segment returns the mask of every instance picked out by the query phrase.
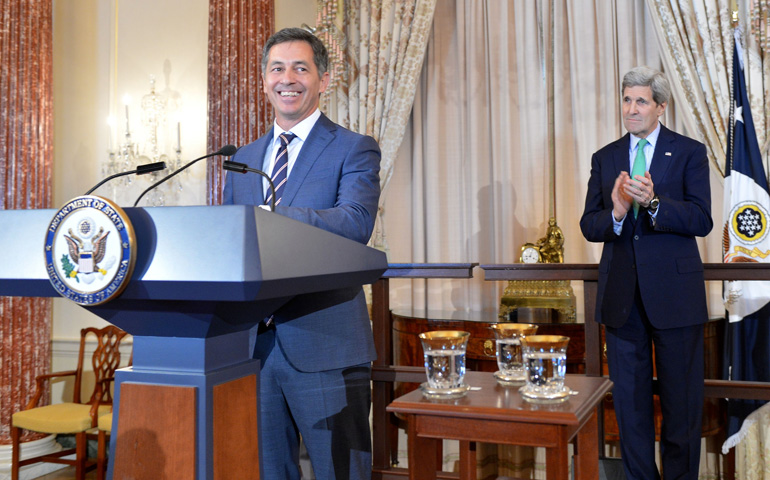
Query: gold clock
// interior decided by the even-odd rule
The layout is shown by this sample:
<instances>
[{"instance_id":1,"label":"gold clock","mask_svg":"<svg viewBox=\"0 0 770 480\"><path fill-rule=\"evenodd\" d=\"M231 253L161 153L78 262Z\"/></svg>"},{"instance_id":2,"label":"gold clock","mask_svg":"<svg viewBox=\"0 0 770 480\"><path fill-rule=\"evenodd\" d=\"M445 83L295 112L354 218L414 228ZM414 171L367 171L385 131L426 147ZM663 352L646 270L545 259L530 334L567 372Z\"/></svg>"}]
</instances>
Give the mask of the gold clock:
<instances>
[{"instance_id":1,"label":"gold clock","mask_svg":"<svg viewBox=\"0 0 770 480\"><path fill-rule=\"evenodd\" d=\"M569 280L510 280L502 295L499 316L502 321L519 321L512 320L514 312L519 319L517 309L524 308L548 314L543 316L544 322L569 323L576 323L576 314L575 297ZM564 236L554 217L549 219L546 235L535 242L524 243L521 247L519 262L530 264L564 263ZM543 320L536 320L534 316L531 321L543 323Z\"/></svg>"},{"instance_id":2,"label":"gold clock","mask_svg":"<svg viewBox=\"0 0 770 480\"><path fill-rule=\"evenodd\" d=\"M537 263L542 263L542 258L540 248L536 245L532 243L525 243L521 248L520 263L528 263L532 264Z\"/></svg>"}]
</instances>

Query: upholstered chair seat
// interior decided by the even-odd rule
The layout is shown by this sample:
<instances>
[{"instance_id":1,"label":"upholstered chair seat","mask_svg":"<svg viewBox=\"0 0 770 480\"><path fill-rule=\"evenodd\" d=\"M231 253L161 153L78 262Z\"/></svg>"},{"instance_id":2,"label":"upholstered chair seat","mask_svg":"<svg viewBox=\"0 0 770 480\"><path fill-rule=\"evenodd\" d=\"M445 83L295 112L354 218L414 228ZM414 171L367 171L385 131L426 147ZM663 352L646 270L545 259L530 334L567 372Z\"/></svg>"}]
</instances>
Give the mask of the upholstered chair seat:
<instances>
[{"instance_id":1,"label":"upholstered chair seat","mask_svg":"<svg viewBox=\"0 0 770 480\"><path fill-rule=\"evenodd\" d=\"M90 413L92 406L88 404L62 403L17 412L12 415L12 424L16 427L28 430L56 434L74 434L92 428L92 418ZM100 407L97 415L109 414L111 405L105 405Z\"/></svg>"}]
</instances>

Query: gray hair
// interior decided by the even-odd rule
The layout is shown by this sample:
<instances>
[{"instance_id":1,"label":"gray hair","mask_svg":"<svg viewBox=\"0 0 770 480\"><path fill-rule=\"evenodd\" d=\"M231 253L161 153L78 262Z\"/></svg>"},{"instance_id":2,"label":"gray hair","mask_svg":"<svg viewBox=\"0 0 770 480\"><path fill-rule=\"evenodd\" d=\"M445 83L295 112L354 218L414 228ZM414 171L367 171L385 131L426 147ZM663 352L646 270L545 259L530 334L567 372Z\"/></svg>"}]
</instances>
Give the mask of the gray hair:
<instances>
[{"instance_id":1,"label":"gray hair","mask_svg":"<svg viewBox=\"0 0 770 480\"><path fill-rule=\"evenodd\" d=\"M263 48L262 55L261 64L263 72L266 71L269 52L271 48L277 44L296 41L303 41L308 43L311 47L313 51L313 59L320 77L327 72L329 63L329 58L327 50L323 43L313 33L301 28L284 28L271 36L266 42Z\"/></svg>"},{"instance_id":2,"label":"gray hair","mask_svg":"<svg viewBox=\"0 0 770 480\"><path fill-rule=\"evenodd\" d=\"M671 95L671 91L669 83L665 75L661 72L646 66L641 66L631 69L624 77L622 83L622 91L629 87L646 86L651 88L653 100L659 105L668 102Z\"/></svg>"}]
</instances>

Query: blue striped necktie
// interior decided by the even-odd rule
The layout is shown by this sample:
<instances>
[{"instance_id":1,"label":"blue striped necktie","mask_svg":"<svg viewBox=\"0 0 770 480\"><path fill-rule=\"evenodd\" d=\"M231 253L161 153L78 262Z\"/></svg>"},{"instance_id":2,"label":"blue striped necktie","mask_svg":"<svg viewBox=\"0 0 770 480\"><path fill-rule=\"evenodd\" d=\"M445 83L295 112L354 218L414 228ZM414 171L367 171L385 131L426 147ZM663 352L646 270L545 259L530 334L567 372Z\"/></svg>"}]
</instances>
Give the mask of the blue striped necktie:
<instances>
[{"instance_id":1,"label":"blue striped necktie","mask_svg":"<svg viewBox=\"0 0 770 480\"><path fill-rule=\"evenodd\" d=\"M275 205L280 204L287 179L288 163L288 154L287 149L289 144L296 136L295 134L284 132L279 137L281 144L278 150L274 166L271 177L275 190ZM266 197L265 204L270 204L272 196L272 192L268 192Z\"/></svg>"}]
</instances>

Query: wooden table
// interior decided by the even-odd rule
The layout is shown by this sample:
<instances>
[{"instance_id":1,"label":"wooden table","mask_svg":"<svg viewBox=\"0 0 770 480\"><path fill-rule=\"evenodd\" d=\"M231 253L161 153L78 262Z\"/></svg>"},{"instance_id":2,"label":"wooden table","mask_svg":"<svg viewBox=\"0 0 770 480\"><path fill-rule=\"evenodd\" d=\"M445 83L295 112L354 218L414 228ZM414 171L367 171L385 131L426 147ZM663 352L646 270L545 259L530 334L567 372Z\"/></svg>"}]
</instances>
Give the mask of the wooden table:
<instances>
[{"instance_id":1,"label":"wooden table","mask_svg":"<svg viewBox=\"0 0 770 480\"><path fill-rule=\"evenodd\" d=\"M579 393L560 403L552 404L532 403L521 398L517 387L499 386L490 372L468 372L465 380L473 389L460 399L426 399L420 390L413 391L396 399L387 407L387 411L405 415L407 419L409 480L435 479L440 466L436 454L441 439L460 440L460 479L476 479L475 441L546 448L546 479L569 479L568 444L575 438L575 480L598 479L599 442L597 424L597 409L605 395L612 388L612 382L605 378L579 375L566 375L566 385Z\"/></svg>"}]
</instances>

